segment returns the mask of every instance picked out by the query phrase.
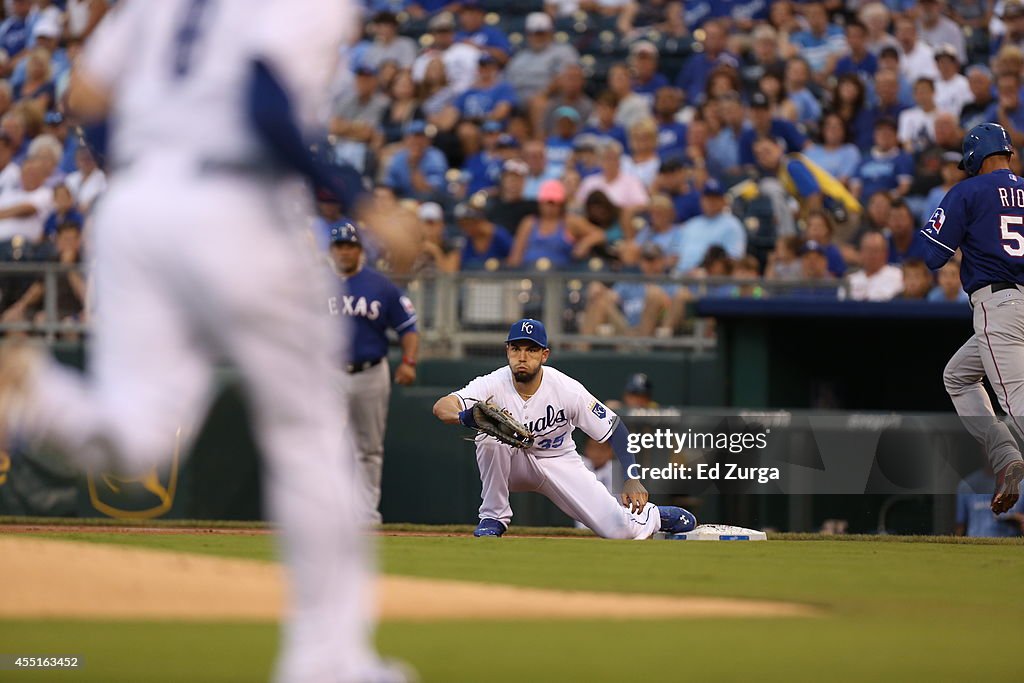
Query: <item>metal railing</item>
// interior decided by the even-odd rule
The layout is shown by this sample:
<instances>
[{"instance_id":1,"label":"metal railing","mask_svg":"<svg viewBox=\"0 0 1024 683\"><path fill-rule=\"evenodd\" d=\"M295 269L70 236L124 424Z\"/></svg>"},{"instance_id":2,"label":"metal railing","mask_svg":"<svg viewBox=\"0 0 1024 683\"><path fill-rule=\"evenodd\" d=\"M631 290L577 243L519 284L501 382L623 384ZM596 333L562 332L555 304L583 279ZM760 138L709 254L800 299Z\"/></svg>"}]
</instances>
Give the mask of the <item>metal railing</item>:
<instances>
[{"instance_id":1,"label":"metal railing","mask_svg":"<svg viewBox=\"0 0 1024 683\"><path fill-rule=\"evenodd\" d=\"M416 307L424 353L435 356L461 356L477 353L489 355L498 352L512 321L529 316L543 321L555 348L580 348L600 347L639 351L654 349L704 351L716 347L713 324L690 316L681 330L671 334L643 337L626 334L584 334L581 328L589 284L641 283L688 290L695 300L705 296L747 296L770 297L801 289L826 288L837 292L847 287L846 281L820 282L722 278L649 277L639 273L552 271L479 271L411 276L399 281ZM6 292L18 289L9 285L12 279L43 282L42 321L0 322L0 333L23 332L42 336L51 343L67 333L86 334L89 324L62 322L58 310L58 279L72 271L86 272L79 266L54 263L0 263L0 290ZM0 310L6 311L15 301L0 301Z\"/></svg>"},{"instance_id":2,"label":"metal railing","mask_svg":"<svg viewBox=\"0 0 1024 683\"><path fill-rule=\"evenodd\" d=\"M689 316L683 330L667 336L641 336L617 334L583 334L581 324L589 284L596 281L609 286L615 283L640 283L689 290L694 300L707 296L756 296L777 296L792 290L829 289L837 293L847 287L845 280L830 283L799 281L783 282L763 279L651 277L639 273L569 272L466 271L455 274L439 274L409 279L403 283L418 312L419 327L425 350L432 353L460 357L480 348L500 349L510 324L519 318L530 317L544 321L553 347L582 349L596 346L638 351L655 349L705 351L715 347L716 340L711 322Z\"/></svg>"},{"instance_id":3,"label":"metal railing","mask_svg":"<svg viewBox=\"0 0 1024 683\"><path fill-rule=\"evenodd\" d=\"M86 273L82 266L75 264L64 264L52 262L0 262L0 290L5 296L20 289L15 281L21 280L26 290L31 281L42 282L44 289L41 310L44 314L42 321L31 320L20 322L0 322L0 333L6 334L18 332L40 335L49 343L56 342L59 336L69 334L85 334L88 330L88 325L80 322L66 322L61 320L58 309L58 286L60 277L72 272ZM6 312L16 301L16 297L0 297L0 310Z\"/></svg>"}]
</instances>

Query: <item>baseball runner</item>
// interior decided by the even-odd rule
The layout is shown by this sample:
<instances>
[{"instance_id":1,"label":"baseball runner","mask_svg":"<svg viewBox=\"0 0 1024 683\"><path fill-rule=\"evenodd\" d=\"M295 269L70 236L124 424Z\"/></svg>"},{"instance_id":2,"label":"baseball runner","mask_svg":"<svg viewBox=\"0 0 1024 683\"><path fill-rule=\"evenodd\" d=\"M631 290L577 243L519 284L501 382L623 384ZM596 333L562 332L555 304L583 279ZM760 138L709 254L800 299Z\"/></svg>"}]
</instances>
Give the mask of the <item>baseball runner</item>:
<instances>
[{"instance_id":1,"label":"baseball runner","mask_svg":"<svg viewBox=\"0 0 1024 683\"><path fill-rule=\"evenodd\" d=\"M627 479L619 499L609 492L586 467L577 451L571 433L578 427L597 442L609 442L624 469L635 462L627 450L628 431L617 415L596 399L577 381L545 363L550 355L546 330L540 321L525 318L512 325L506 341L508 365L470 382L467 386L436 401L432 412L441 421L483 431L476 439L476 454L482 482L480 521L473 535L501 537L508 528L513 514L509 504L509 492L534 491L544 494L572 519L583 524L602 537L620 539L645 539L660 530L675 534L691 530L697 525L693 515L680 507L654 505L648 501L648 493L638 480ZM505 444L487 434L503 438Z\"/></svg>"},{"instance_id":2,"label":"baseball runner","mask_svg":"<svg viewBox=\"0 0 1024 683\"><path fill-rule=\"evenodd\" d=\"M239 370L249 391L254 423L265 458L267 508L278 527L291 599L275 678L282 683L381 683L407 680L405 674L381 663L372 647L371 580L367 541L359 530L355 489L357 471L341 399L332 378L341 339L321 307L328 294L327 275L300 228L312 222L312 205L302 178L323 180L302 139L299 125L313 122L347 34L359 25L355 4L333 0L160 0L121 0L93 35L74 75L69 96L72 107L87 121L111 117L111 185L94 215L92 254L98 307L88 376L70 372L33 347L7 345L0 356L0 414L7 437L57 446L87 469L115 470L130 477L168 459L178 425L198 425L209 404L215 363L229 359Z\"/></svg>"},{"instance_id":3,"label":"baseball runner","mask_svg":"<svg viewBox=\"0 0 1024 683\"><path fill-rule=\"evenodd\" d=\"M1006 424L997 419L982 381L987 376L1014 430L1024 437L1024 292L1020 289L1024 280L1024 180L1010 170L1009 160L1015 150L1003 126L986 122L971 129L964 140L961 167L970 176L949 190L922 230L929 248L927 263L934 271L942 267L959 249L962 253L961 280L973 308L974 335L952 356L943 373L944 385L969 432L985 447L997 479L990 507L995 514L1005 513L1018 501L1024 466L1018 445Z\"/></svg>"},{"instance_id":4,"label":"baseball runner","mask_svg":"<svg viewBox=\"0 0 1024 683\"><path fill-rule=\"evenodd\" d=\"M378 525L382 521L379 509L383 460L383 444L386 427L391 379L387 360L389 327L399 335L403 358L395 373L395 383L406 385L415 382L418 345L415 311L411 302L388 278L363 264L362 242L357 228L350 223L343 223L331 229L331 254L336 270L344 280L346 293L328 298L329 310L332 315L346 318L353 333L348 356L343 367L348 376L342 384L348 400L359 460L363 467L365 494L363 508L369 515L369 523Z\"/></svg>"}]
</instances>

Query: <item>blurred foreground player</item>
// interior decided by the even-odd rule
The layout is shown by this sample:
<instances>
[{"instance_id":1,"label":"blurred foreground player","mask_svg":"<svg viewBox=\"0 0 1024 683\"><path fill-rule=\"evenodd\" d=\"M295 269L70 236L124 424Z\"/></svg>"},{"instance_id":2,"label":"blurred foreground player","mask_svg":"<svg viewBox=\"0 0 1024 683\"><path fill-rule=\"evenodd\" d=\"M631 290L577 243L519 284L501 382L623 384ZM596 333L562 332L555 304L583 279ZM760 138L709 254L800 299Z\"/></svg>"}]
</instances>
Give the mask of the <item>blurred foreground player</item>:
<instances>
[{"instance_id":1,"label":"blurred foreground player","mask_svg":"<svg viewBox=\"0 0 1024 683\"><path fill-rule=\"evenodd\" d=\"M524 319L512 324L505 344L508 364L489 374L473 379L467 386L436 401L432 413L443 422L477 429L474 404L490 399L507 411L533 435L533 445L517 450L483 434L476 436L476 454L482 482L480 522L473 536L503 536L513 515L509 502L509 491L536 491L546 496L572 519L583 524L604 538L647 539L657 532L680 533L692 530L697 522L690 512L675 506L657 506L649 502L647 492L637 479L627 479L618 499L607 490L581 460L571 434L578 427L598 443L609 442L625 471L635 462L628 450L628 430L615 413L594 398L580 382L545 364L550 354L546 331L540 320Z\"/></svg>"},{"instance_id":2,"label":"blurred foreground player","mask_svg":"<svg viewBox=\"0 0 1024 683\"><path fill-rule=\"evenodd\" d=\"M372 645L372 575L367 541L358 531L354 460L341 400L332 379L341 338L323 310L328 276L300 229L313 220L309 186L326 182L342 195L347 187L326 174L308 152L299 128L313 123L347 33L359 24L354 6L335 0L162 0L156 3L124 0L112 11L90 40L71 85L70 104L86 121L111 116L111 185L95 214L92 249L98 307L88 376L68 371L31 347L6 347L0 364L0 412L8 438L57 446L87 469L112 469L129 475L148 470L169 458L177 430L197 427L208 407L215 364L225 359L238 367L248 390L254 425L266 462L266 504L280 534L291 599L275 679L283 683L381 683L407 680L405 674L379 662Z\"/></svg>"},{"instance_id":3,"label":"blurred foreground player","mask_svg":"<svg viewBox=\"0 0 1024 683\"><path fill-rule=\"evenodd\" d=\"M1024 290L1024 180L1010 171L1009 162L1014 150L1006 130L996 123L983 123L971 129L963 141L963 158L959 166L970 176L950 189L923 229L929 249L926 262L934 270L941 268L959 249L962 253L961 280L973 308L974 334L951 359L944 370L944 384L968 431L984 446L997 479L990 507L995 514L1004 513L1016 504L1024 474L1024 463L1017 443L1005 423L997 419L982 380L987 376L1014 429L1024 437Z\"/></svg>"}]
</instances>

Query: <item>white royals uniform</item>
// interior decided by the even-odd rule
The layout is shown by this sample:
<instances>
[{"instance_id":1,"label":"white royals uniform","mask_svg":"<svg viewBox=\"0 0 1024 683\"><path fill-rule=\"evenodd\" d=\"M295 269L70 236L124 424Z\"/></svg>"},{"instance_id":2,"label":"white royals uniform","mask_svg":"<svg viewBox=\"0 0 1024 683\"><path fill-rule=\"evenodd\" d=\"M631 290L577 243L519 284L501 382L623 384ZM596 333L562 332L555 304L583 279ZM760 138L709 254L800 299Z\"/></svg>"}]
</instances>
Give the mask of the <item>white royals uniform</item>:
<instances>
[{"instance_id":1,"label":"white royals uniform","mask_svg":"<svg viewBox=\"0 0 1024 683\"><path fill-rule=\"evenodd\" d=\"M316 116L345 39L359 26L353 6L343 0L121 0L87 43L81 66L87 78L106 87L112 97L110 190L96 208L91 233L97 306L89 375L83 376L48 363L30 388L22 430L59 446L87 467L142 472L169 459L177 430L194 435L210 403L215 364L226 359L239 368L249 394L254 426L265 458L266 506L278 527L291 597L275 679L284 683L376 681L380 665L372 647L372 589L368 542L357 526L354 459L342 400L331 380L340 343L337 323L322 312L329 293L326 269L303 233L312 220L312 204L298 179L269 171L246 118L245 95L252 58L259 57L270 64L306 123Z\"/></svg>"},{"instance_id":2,"label":"white royals uniform","mask_svg":"<svg viewBox=\"0 0 1024 683\"><path fill-rule=\"evenodd\" d=\"M544 365L539 390L525 401L516 390L511 369L507 366L473 380L465 387L453 393L461 400L463 409L489 397L507 410L536 437L531 449L513 449L482 433L476 440L477 459L482 481L482 503L479 517L499 520L508 528L513 514L509 502L509 492L534 491L546 496L571 518L584 524L602 537L621 539L645 539L661 529L658 507L649 502L641 512L633 514L601 484L577 452L571 433L578 427L599 443L609 439L619 420L616 414L592 396L581 383L552 367Z\"/></svg>"}]
</instances>

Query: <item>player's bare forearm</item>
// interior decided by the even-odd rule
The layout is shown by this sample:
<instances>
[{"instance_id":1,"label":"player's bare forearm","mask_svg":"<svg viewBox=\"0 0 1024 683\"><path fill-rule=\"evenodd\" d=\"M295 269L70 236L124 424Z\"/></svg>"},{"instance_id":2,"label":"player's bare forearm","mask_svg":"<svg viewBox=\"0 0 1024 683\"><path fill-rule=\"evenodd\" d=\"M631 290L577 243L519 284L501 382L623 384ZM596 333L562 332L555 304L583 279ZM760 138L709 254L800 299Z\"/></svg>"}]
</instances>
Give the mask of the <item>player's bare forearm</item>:
<instances>
[{"instance_id":1,"label":"player's bare forearm","mask_svg":"<svg viewBox=\"0 0 1024 683\"><path fill-rule=\"evenodd\" d=\"M395 373L395 382L402 385L408 385L414 383L416 379L416 366L419 342L418 332L413 331L405 333L400 340L403 353L402 361Z\"/></svg>"},{"instance_id":2,"label":"player's bare forearm","mask_svg":"<svg viewBox=\"0 0 1024 683\"><path fill-rule=\"evenodd\" d=\"M412 331L405 334L399 339L403 354L403 361L410 361L414 365L418 357L419 339L418 332Z\"/></svg>"},{"instance_id":3,"label":"player's bare forearm","mask_svg":"<svg viewBox=\"0 0 1024 683\"><path fill-rule=\"evenodd\" d=\"M433 406L433 415L446 424L460 424L459 415L462 409L461 402L455 395L449 394L439 399Z\"/></svg>"}]
</instances>

